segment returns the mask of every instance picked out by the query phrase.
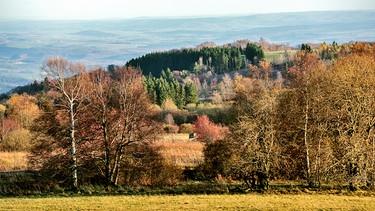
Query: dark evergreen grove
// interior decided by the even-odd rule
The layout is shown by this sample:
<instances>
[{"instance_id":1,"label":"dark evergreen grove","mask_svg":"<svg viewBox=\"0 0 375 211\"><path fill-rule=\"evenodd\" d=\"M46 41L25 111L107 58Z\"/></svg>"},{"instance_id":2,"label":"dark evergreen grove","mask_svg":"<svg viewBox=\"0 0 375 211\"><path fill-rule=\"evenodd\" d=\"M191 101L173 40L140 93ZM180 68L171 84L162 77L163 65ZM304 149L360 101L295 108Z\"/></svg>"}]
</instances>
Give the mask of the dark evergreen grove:
<instances>
[{"instance_id":1,"label":"dark evergreen grove","mask_svg":"<svg viewBox=\"0 0 375 211\"><path fill-rule=\"evenodd\" d=\"M211 70L219 74L236 70L238 70L244 66L241 49L234 47L212 47L214 48L205 47L199 50L197 49L189 49L175 50L164 52L155 52L147 54L138 58L132 59L126 63L126 66L133 66L142 69L144 75L149 75L150 73L154 76L159 77L161 74L161 70L166 70L168 67L172 70L185 70L194 71L195 64L199 62L201 66L206 66L208 70Z\"/></svg>"},{"instance_id":2,"label":"dark evergreen grove","mask_svg":"<svg viewBox=\"0 0 375 211\"><path fill-rule=\"evenodd\" d=\"M161 77L154 77L151 73L144 81L147 92L150 100L154 103L161 105L168 99L171 99L178 108L182 108L184 106L190 103L198 103L198 93L195 85L191 83L188 83L185 85L180 84L174 76L170 69L165 70L167 71L162 70L160 76Z\"/></svg>"}]
</instances>

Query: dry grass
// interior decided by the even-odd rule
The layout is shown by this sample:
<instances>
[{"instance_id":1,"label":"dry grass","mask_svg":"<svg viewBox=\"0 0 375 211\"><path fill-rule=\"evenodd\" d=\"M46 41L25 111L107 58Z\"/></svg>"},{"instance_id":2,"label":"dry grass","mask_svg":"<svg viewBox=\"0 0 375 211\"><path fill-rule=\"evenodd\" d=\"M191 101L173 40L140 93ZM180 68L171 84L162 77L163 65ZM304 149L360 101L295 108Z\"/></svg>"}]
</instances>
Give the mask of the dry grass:
<instances>
[{"instance_id":1,"label":"dry grass","mask_svg":"<svg viewBox=\"0 0 375 211\"><path fill-rule=\"evenodd\" d=\"M0 152L0 172L18 171L27 169L27 155L29 155L25 152Z\"/></svg>"},{"instance_id":2,"label":"dry grass","mask_svg":"<svg viewBox=\"0 0 375 211\"><path fill-rule=\"evenodd\" d=\"M182 134L179 133L175 134L167 134L163 135L160 139L155 142L155 145L161 147L161 151L163 155L166 159L172 163L182 167L189 166L189 167L194 166L203 161L203 144L189 139L189 134ZM27 152L0 152L0 172L18 171L27 170Z\"/></svg>"},{"instance_id":3,"label":"dry grass","mask_svg":"<svg viewBox=\"0 0 375 211\"><path fill-rule=\"evenodd\" d=\"M375 210L375 197L365 196L350 196L328 195L274 195L248 194L246 195L188 195L170 196L166 195L160 196L104 196L82 197L30 198L4 198L0 199L0 210Z\"/></svg>"},{"instance_id":4,"label":"dry grass","mask_svg":"<svg viewBox=\"0 0 375 211\"><path fill-rule=\"evenodd\" d=\"M167 134L163 136L162 135L161 139L155 142L155 146L161 147L161 152L166 159L170 162L179 166L184 167L191 167L196 165L203 161L203 144L199 142L193 140L189 140L189 134Z\"/></svg>"}]
</instances>

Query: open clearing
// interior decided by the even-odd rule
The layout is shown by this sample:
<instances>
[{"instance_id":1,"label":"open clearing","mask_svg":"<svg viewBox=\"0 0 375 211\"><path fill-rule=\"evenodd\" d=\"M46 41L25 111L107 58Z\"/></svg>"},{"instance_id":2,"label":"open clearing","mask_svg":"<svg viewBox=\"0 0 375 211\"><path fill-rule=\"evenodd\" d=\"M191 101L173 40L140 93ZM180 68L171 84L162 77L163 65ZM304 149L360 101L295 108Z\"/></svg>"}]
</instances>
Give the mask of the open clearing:
<instances>
[{"instance_id":1,"label":"open clearing","mask_svg":"<svg viewBox=\"0 0 375 211\"><path fill-rule=\"evenodd\" d=\"M36 198L0 198L0 210L318 210L375 210L375 197L365 196L319 195L277 195L245 194L243 195L186 195L172 196L168 195L154 196L100 196L58 197Z\"/></svg>"}]
</instances>

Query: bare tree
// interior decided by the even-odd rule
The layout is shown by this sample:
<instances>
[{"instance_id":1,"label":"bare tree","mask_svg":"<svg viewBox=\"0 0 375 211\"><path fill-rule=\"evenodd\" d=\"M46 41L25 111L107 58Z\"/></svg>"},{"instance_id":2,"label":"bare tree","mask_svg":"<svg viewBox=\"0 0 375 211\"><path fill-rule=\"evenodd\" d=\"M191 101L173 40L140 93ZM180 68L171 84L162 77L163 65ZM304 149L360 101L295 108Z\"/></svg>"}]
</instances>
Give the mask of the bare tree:
<instances>
[{"instance_id":1,"label":"bare tree","mask_svg":"<svg viewBox=\"0 0 375 211\"><path fill-rule=\"evenodd\" d=\"M366 185L370 188L374 188L375 184L375 88L375 67L375 62L373 55L369 54L363 55L357 54L353 54L338 59L332 67L327 81L326 98L326 108L331 112L327 122L331 123L328 128L331 133L331 137L334 154L330 168L334 174L334 179L348 184L350 188L354 189L358 186L362 185Z\"/></svg>"},{"instance_id":2,"label":"bare tree","mask_svg":"<svg viewBox=\"0 0 375 211\"><path fill-rule=\"evenodd\" d=\"M233 99L235 95L234 88L234 84L232 79L228 74L224 74L224 75L221 82L219 84L219 89L221 93L222 99L225 101L231 100Z\"/></svg>"},{"instance_id":3,"label":"bare tree","mask_svg":"<svg viewBox=\"0 0 375 211\"><path fill-rule=\"evenodd\" d=\"M77 119L79 113L83 107L85 99L85 92L84 88L85 82L86 68L83 64L79 63L74 63L70 62L66 59L61 57L51 57L46 60L42 68L42 74L49 79L50 83L50 87L58 92L61 96L61 100L57 100L58 103L56 105L59 110L64 110L69 117L70 132L69 135L70 140L71 160L71 176L72 188L77 191L78 185L77 167L76 144L77 143L76 134Z\"/></svg>"},{"instance_id":4,"label":"bare tree","mask_svg":"<svg viewBox=\"0 0 375 211\"><path fill-rule=\"evenodd\" d=\"M314 186L313 178L311 171L311 147L313 143L312 136L315 133L313 128L315 124L313 116L316 111L317 110L315 106L319 104L318 100L320 99L319 95L320 95L318 86L323 79L322 75L325 70L325 66L320 62L315 54L310 53L306 51L301 51L295 60L294 65L289 71L291 78L292 84L291 88L293 88L296 93L300 102L296 111L295 115L300 115L300 118L302 126L298 127L303 131L303 139L305 150L305 162L307 178L309 186Z\"/></svg>"},{"instance_id":5,"label":"bare tree","mask_svg":"<svg viewBox=\"0 0 375 211\"><path fill-rule=\"evenodd\" d=\"M275 164L277 160L276 158L278 146L276 132L277 134L276 122L277 124L277 98L281 90L276 86L270 86L270 84L262 80L252 81L252 86L244 86L242 91L237 93L237 98L244 102L237 102L240 110L239 111L238 122L231 127L233 141L235 142L237 146L235 151L237 156L236 168L250 188L255 187L262 189L267 189L271 170L271 166ZM242 110L241 106L246 106Z\"/></svg>"},{"instance_id":6,"label":"bare tree","mask_svg":"<svg viewBox=\"0 0 375 211\"><path fill-rule=\"evenodd\" d=\"M153 110L143 85L141 72L132 68L120 67L115 71L114 75L110 75L102 70L95 71L90 74L92 90L92 94L89 97L91 104L87 114L91 118L94 125L89 128L93 128L92 134L96 134L96 139L100 142L99 146L103 146L104 152L98 147L99 157L103 155L105 177L108 183L118 184L120 174L125 164L123 160L128 148L138 144L147 142L150 138L149 137L154 136L160 128L156 122L156 114Z\"/></svg>"}]
</instances>

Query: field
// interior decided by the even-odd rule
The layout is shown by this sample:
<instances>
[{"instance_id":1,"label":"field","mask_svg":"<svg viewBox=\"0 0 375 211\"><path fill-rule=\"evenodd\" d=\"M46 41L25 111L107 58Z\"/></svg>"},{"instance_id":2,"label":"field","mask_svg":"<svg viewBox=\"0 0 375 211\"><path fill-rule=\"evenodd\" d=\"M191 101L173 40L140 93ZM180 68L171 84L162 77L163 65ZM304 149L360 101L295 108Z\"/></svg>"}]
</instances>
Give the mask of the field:
<instances>
[{"instance_id":1,"label":"field","mask_svg":"<svg viewBox=\"0 0 375 211\"><path fill-rule=\"evenodd\" d=\"M16 171L21 170L26 170L27 168L27 153L23 152L0 152L0 172Z\"/></svg>"},{"instance_id":2,"label":"field","mask_svg":"<svg viewBox=\"0 0 375 211\"><path fill-rule=\"evenodd\" d=\"M162 150L160 151L167 161L182 167L186 167L187 166L191 167L196 165L203 161L203 144L195 141L189 140L189 134L182 134L179 133L175 134L165 134L158 140L154 144ZM27 170L27 152L0 152L0 172L6 172Z\"/></svg>"},{"instance_id":3,"label":"field","mask_svg":"<svg viewBox=\"0 0 375 211\"><path fill-rule=\"evenodd\" d=\"M198 164L203 161L203 144L197 141L189 140L189 134L182 134L179 133L175 134L166 134L159 140L154 143L157 146L161 148L161 153L168 162L175 164L181 167L192 167Z\"/></svg>"},{"instance_id":4,"label":"field","mask_svg":"<svg viewBox=\"0 0 375 211\"><path fill-rule=\"evenodd\" d=\"M282 62L282 61L284 58L285 51L268 51L270 52L265 52L265 56L266 60L270 62L274 63L278 64L276 63ZM296 53L298 51L296 50L288 50L287 52L292 55Z\"/></svg>"},{"instance_id":5,"label":"field","mask_svg":"<svg viewBox=\"0 0 375 211\"><path fill-rule=\"evenodd\" d=\"M245 195L194 195L164 196L106 196L84 197L59 197L37 198L4 198L0 199L0 210L375 210L375 197L365 196L316 195L273 195L247 194Z\"/></svg>"}]
</instances>

